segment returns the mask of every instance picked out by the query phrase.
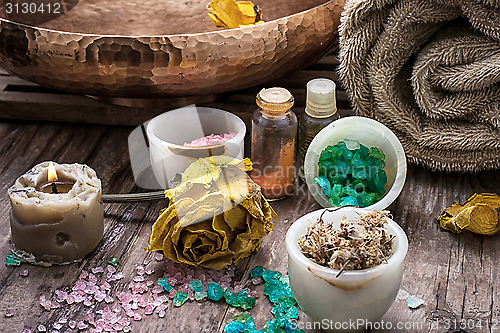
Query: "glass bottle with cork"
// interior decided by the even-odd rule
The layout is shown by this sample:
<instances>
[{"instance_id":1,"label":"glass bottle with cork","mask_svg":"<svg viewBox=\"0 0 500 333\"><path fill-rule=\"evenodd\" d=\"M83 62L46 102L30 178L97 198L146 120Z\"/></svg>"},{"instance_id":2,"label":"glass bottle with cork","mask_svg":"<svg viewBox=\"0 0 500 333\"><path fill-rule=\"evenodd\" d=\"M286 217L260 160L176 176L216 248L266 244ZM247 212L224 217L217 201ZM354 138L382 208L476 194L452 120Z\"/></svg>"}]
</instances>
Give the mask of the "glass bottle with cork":
<instances>
[{"instance_id":1,"label":"glass bottle with cork","mask_svg":"<svg viewBox=\"0 0 500 333\"><path fill-rule=\"evenodd\" d=\"M253 169L250 176L260 187L265 198L269 200L278 200L293 192L293 185L295 178L295 169L294 164L295 160L296 140L298 125L297 117L291 109L294 103L294 97L286 88L277 88L261 89L256 98L256 102L259 107L252 116L251 159L253 163Z\"/></svg>"},{"instance_id":2,"label":"glass bottle with cork","mask_svg":"<svg viewBox=\"0 0 500 333\"><path fill-rule=\"evenodd\" d=\"M298 150L298 165L300 178L304 179L303 166L306 153L309 146L314 137L325 127L332 122L340 118L339 114L337 113L335 83L331 80L324 78L312 79L307 83L306 100L306 106L304 114L301 117L299 123Z\"/></svg>"}]
</instances>

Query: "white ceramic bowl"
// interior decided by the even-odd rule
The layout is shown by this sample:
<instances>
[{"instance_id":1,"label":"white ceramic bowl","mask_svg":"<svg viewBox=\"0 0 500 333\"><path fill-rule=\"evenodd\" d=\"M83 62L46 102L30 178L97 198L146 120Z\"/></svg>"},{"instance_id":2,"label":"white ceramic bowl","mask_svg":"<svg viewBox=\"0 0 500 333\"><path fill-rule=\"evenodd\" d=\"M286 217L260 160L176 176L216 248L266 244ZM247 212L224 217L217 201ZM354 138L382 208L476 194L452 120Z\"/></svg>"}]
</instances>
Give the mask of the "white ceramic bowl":
<instances>
[{"instance_id":1,"label":"white ceramic bowl","mask_svg":"<svg viewBox=\"0 0 500 333\"><path fill-rule=\"evenodd\" d=\"M345 271L337 278L338 270L328 268L314 263L302 254L297 244L299 237L305 234L309 225L318 220L323 210L317 210L298 219L289 229L286 236L286 246L288 253L288 268L292 291L299 305L310 318L315 322L322 324L321 328L326 332L361 332L367 329L365 325L348 326L344 323L377 322L391 306L398 292L403 272L404 261L408 248L408 241L405 233L397 223L388 218L386 227L389 233L396 236L394 246L394 254L389 258L387 263L369 269L353 271ZM324 221L335 221L335 227L339 227L341 219L344 215L349 219L355 219L369 210L350 207L344 207L334 212L326 212L323 216Z\"/></svg>"},{"instance_id":2,"label":"white ceramic bowl","mask_svg":"<svg viewBox=\"0 0 500 333\"><path fill-rule=\"evenodd\" d=\"M189 165L198 158L213 155L225 155L240 159L244 157L244 139L246 131L245 123L237 116L229 112L218 109L193 106L189 106L160 114L148 123L146 131L149 143L151 163L154 175L163 189L174 187L170 181L179 173L184 172ZM217 145L197 147L188 147L182 145L185 143L212 134L232 133L238 133L234 138Z\"/></svg>"},{"instance_id":3,"label":"white ceramic bowl","mask_svg":"<svg viewBox=\"0 0 500 333\"><path fill-rule=\"evenodd\" d=\"M352 116L336 120L323 129L315 136L310 145L305 156L304 171L306 182L311 193L318 203L323 207L333 207L328 199L324 194L320 186L314 182L314 178L318 176L318 162L321 152L328 146L334 145L341 141L346 139L357 140L362 144L369 148L374 146L382 149L385 155L386 166L384 169L387 175L387 183L385 187L386 192L382 199L372 205L364 208L374 210L382 210L388 207L399 195L404 185L407 169L405 153L401 144L397 138L391 130L382 124L369 118Z\"/></svg>"}]
</instances>

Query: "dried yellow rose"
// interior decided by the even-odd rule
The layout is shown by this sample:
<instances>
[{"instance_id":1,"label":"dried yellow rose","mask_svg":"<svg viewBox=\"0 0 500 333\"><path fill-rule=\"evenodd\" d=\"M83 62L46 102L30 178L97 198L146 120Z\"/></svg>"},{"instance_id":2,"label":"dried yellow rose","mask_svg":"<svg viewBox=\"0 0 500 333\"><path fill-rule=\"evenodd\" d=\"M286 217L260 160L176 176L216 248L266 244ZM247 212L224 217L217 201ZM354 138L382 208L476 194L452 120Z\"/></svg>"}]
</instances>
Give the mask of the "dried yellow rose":
<instances>
[{"instance_id":1,"label":"dried yellow rose","mask_svg":"<svg viewBox=\"0 0 500 333\"><path fill-rule=\"evenodd\" d=\"M500 228L497 209L500 208L500 197L496 194L485 193L481 194L475 194L462 205L457 203L445 209L442 215L437 218L440 223L441 228L455 233L459 233L464 229L468 230L477 234L490 235L496 234L500 232Z\"/></svg>"},{"instance_id":2,"label":"dried yellow rose","mask_svg":"<svg viewBox=\"0 0 500 333\"><path fill-rule=\"evenodd\" d=\"M249 159L239 160L226 156L215 156L200 159L191 164L183 174L181 182L174 189L165 191L166 197L170 199L168 207L163 210L154 224L146 251L163 250L164 256L176 262L202 266L214 269L221 269L249 255L260 247L263 237L272 232L272 223L276 214L261 194L260 189L248 176L245 171L251 170L251 163Z\"/></svg>"},{"instance_id":3,"label":"dried yellow rose","mask_svg":"<svg viewBox=\"0 0 500 333\"><path fill-rule=\"evenodd\" d=\"M261 23L262 11L250 1L220 0L212 0L206 8L211 12L208 14L213 24L217 27L222 27L230 29Z\"/></svg>"}]
</instances>

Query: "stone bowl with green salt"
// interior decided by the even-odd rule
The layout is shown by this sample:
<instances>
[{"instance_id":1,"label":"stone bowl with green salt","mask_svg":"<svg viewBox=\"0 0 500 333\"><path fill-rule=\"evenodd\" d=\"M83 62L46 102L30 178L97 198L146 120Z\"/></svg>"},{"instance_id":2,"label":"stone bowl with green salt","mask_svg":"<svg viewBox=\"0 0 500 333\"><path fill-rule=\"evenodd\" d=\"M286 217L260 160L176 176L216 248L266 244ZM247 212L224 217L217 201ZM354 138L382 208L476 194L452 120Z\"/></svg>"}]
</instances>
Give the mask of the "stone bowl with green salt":
<instances>
[{"instance_id":1,"label":"stone bowl with green salt","mask_svg":"<svg viewBox=\"0 0 500 333\"><path fill-rule=\"evenodd\" d=\"M334 121L318 133L312 141L306 153L304 168L305 180L312 195L322 207L339 207L349 205L375 210L382 210L388 207L399 195L405 182L407 167L405 154L401 144L392 131L382 124L369 118L352 116Z\"/></svg>"},{"instance_id":2,"label":"stone bowl with green salt","mask_svg":"<svg viewBox=\"0 0 500 333\"><path fill-rule=\"evenodd\" d=\"M314 323L321 323L321 329L326 332L362 332L367 330L367 325L378 321L392 305L397 295L403 274L404 260L408 250L408 241L405 233L399 225L386 215L372 210L350 207L344 207L336 209L321 209L308 214L295 221L288 231L286 237L286 246L288 253L288 268L291 289L297 302ZM381 252L388 252L382 257L366 255L374 248L357 245L347 257L335 252L339 244L328 240L328 236L318 231L323 223L326 230L342 230L342 222L350 221L355 226L365 213L377 217L375 223L365 223L369 228L373 227L377 229L384 228L384 232L378 234L383 236L375 241L389 238L392 243L390 251L384 250L385 245L381 244ZM309 233L310 241L306 246L314 249L315 254L301 252L305 235ZM351 232L353 228L348 227L347 235L341 235L341 242L350 237L361 238L363 233ZM329 257L326 262L319 264L324 257ZM385 219L385 223L380 223L380 218ZM322 238L326 238L326 242L322 242ZM309 232L311 228L316 230Z\"/></svg>"}]
</instances>

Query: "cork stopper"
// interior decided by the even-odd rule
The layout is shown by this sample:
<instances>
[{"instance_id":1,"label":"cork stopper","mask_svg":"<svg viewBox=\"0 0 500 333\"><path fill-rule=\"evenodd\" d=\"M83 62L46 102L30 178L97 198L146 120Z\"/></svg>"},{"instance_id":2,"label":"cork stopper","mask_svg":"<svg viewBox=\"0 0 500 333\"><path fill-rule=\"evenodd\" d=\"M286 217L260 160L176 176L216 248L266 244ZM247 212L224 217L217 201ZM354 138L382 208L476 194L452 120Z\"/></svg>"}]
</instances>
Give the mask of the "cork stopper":
<instances>
[{"instance_id":1,"label":"cork stopper","mask_svg":"<svg viewBox=\"0 0 500 333\"><path fill-rule=\"evenodd\" d=\"M258 106L267 111L271 111L282 112L287 110L291 108L294 104L294 98L290 92L286 88L274 87L267 89L262 89L258 94L256 98L256 102Z\"/></svg>"},{"instance_id":2,"label":"cork stopper","mask_svg":"<svg viewBox=\"0 0 500 333\"><path fill-rule=\"evenodd\" d=\"M324 78L312 79L307 83L306 106L305 111L309 116L317 118L324 118L332 116L337 112L336 99L336 86L334 81Z\"/></svg>"}]
</instances>

